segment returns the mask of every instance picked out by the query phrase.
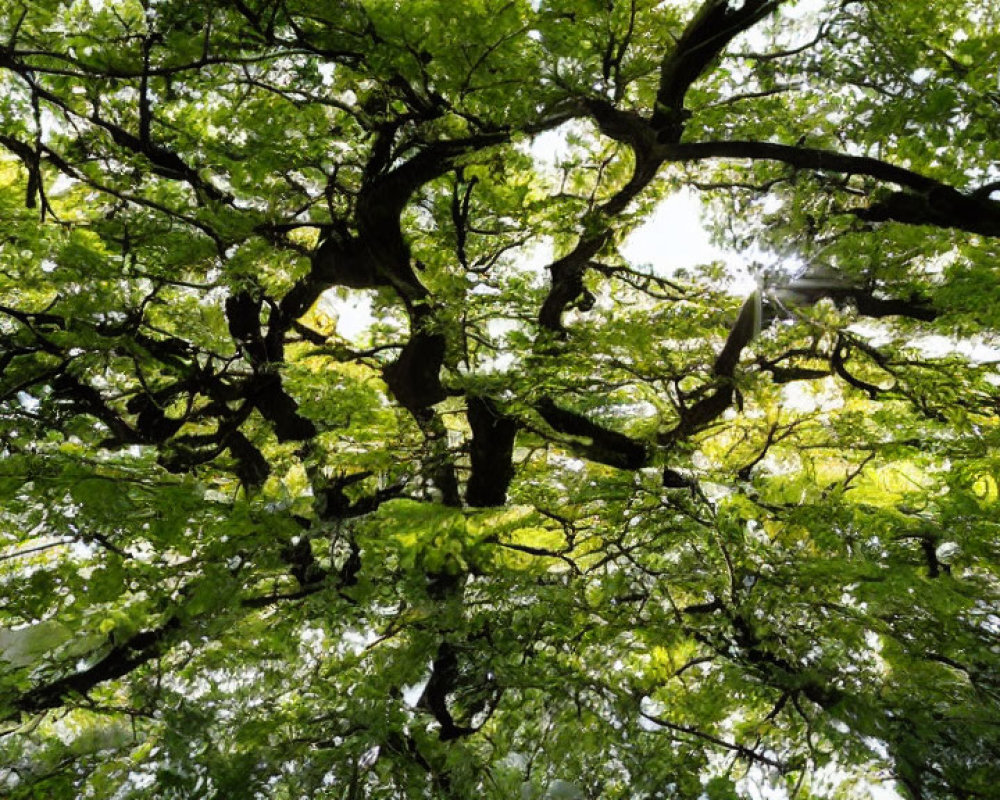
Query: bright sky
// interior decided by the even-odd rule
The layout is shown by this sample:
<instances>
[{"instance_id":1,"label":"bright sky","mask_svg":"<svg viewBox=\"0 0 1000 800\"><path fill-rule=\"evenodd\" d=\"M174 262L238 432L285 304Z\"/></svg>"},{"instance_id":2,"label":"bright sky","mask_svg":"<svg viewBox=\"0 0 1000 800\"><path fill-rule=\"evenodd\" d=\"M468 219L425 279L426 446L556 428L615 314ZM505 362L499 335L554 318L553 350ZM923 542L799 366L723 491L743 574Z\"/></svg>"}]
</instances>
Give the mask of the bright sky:
<instances>
[{"instance_id":1,"label":"bright sky","mask_svg":"<svg viewBox=\"0 0 1000 800\"><path fill-rule=\"evenodd\" d=\"M635 264L650 264L657 273L669 273L684 267L689 267L715 260L724 260L731 256L710 243L709 238L701 223L700 203L696 194L689 189L681 189L662 202L647 222L629 236L621 250L622 254Z\"/></svg>"}]
</instances>

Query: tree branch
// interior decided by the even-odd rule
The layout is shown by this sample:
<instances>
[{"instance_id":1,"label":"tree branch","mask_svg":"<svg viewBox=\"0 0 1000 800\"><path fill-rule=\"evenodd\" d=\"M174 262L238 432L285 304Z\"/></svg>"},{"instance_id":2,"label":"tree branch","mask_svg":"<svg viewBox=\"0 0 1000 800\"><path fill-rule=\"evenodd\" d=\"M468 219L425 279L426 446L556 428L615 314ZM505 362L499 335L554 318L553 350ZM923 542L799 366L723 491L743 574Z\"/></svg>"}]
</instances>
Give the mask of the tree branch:
<instances>
[{"instance_id":1,"label":"tree branch","mask_svg":"<svg viewBox=\"0 0 1000 800\"><path fill-rule=\"evenodd\" d=\"M738 9L731 8L728 0L705 0L685 28L674 47L663 60L660 70L660 76L654 111L650 121L660 143L680 142L687 114L684 107L685 97L692 84L698 79L736 36L748 29L780 6L783 0L745 0Z\"/></svg>"},{"instance_id":2,"label":"tree branch","mask_svg":"<svg viewBox=\"0 0 1000 800\"><path fill-rule=\"evenodd\" d=\"M647 464L649 454L645 445L623 434L598 425L582 415L559 406L550 398L545 398L533 406L545 422L557 432L584 439L586 441L571 444L572 448L588 459L620 469L636 470Z\"/></svg>"},{"instance_id":3,"label":"tree branch","mask_svg":"<svg viewBox=\"0 0 1000 800\"><path fill-rule=\"evenodd\" d=\"M488 397L472 396L467 399L467 417L472 433L470 445L470 455L472 471L466 487L466 503L473 507L503 506L506 501L507 489L514 475L512 460L515 437L519 426L516 420L501 413L494 402Z\"/></svg>"},{"instance_id":4,"label":"tree branch","mask_svg":"<svg viewBox=\"0 0 1000 800\"><path fill-rule=\"evenodd\" d=\"M114 646L92 666L29 690L16 699L3 713L2 719L8 720L20 713L35 713L63 706L66 697L76 694L83 695L102 683L122 677L143 664L160 656L165 651L169 635L180 628L180 619L172 617L160 627L138 633L122 643Z\"/></svg>"}]
</instances>

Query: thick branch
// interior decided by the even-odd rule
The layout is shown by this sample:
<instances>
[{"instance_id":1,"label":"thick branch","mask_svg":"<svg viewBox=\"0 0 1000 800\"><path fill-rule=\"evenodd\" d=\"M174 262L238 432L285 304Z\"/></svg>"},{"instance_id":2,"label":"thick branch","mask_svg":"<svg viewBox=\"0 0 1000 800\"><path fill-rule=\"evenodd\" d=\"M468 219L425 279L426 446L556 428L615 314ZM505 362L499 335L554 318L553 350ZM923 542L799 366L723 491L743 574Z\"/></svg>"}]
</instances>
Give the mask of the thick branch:
<instances>
[{"instance_id":1,"label":"thick branch","mask_svg":"<svg viewBox=\"0 0 1000 800\"><path fill-rule=\"evenodd\" d=\"M755 290L747 299L742 306L736 321L728 336L723 348L713 365L713 372L715 376L732 379L742 351L757 334L760 329L761 307L761 300L759 292Z\"/></svg>"},{"instance_id":2,"label":"thick branch","mask_svg":"<svg viewBox=\"0 0 1000 800\"><path fill-rule=\"evenodd\" d=\"M441 741L448 741L466 736L474 732L473 728L456 724L448 708L447 697L456 687L459 681L458 659L454 646L448 642L442 642L439 646L436 656L432 664L431 674L424 691L419 700L419 706L429 711L440 725L439 737Z\"/></svg>"},{"instance_id":3,"label":"thick branch","mask_svg":"<svg viewBox=\"0 0 1000 800\"><path fill-rule=\"evenodd\" d=\"M684 98L691 85L707 68L732 39L778 7L782 0L746 0L738 10L731 9L727 0L706 0L690 22L675 46L663 60L655 109L648 123L635 113L618 109L603 99L594 98L587 101L587 108L603 134L629 145L636 157L632 177L616 194L600 207L602 225L598 232L582 237L572 252L550 265L552 286L539 315L539 322L542 327L559 332L563 331L561 317L566 307L583 294L583 277L588 263L611 238L611 219L626 209L628 205L655 177L660 166L672 150L654 146L655 142L675 144L680 141L686 117Z\"/></svg>"},{"instance_id":4,"label":"thick branch","mask_svg":"<svg viewBox=\"0 0 1000 800\"><path fill-rule=\"evenodd\" d=\"M846 352L849 346L843 336L838 336L836 344L830 358L831 365L835 372L850 385L868 394L871 399L876 399L882 390L877 386L868 383L852 375L846 368Z\"/></svg>"},{"instance_id":5,"label":"thick branch","mask_svg":"<svg viewBox=\"0 0 1000 800\"><path fill-rule=\"evenodd\" d=\"M550 427L560 433L583 439L583 442L572 444L573 449L588 459L617 468L633 470L641 468L647 463L649 454L645 445L623 434L598 425L581 414L560 407L550 398L545 398L534 406L536 410Z\"/></svg>"},{"instance_id":6,"label":"thick branch","mask_svg":"<svg viewBox=\"0 0 1000 800\"><path fill-rule=\"evenodd\" d=\"M895 192L867 208L855 212L862 219L875 222L892 221L915 225L925 225L942 228L953 228L992 237L1000 236L1000 202L978 195L967 195L947 186L940 186L923 193L905 192Z\"/></svg>"},{"instance_id":7,"label":"thick branch","mask_svg":"<svg viewBox=\"0 0 1000 800\"><path fill-rule=\"evenodd\" d=\"M745 140L711 141L671 145L665 148L664 161L691 162L718 158L775 161L799 168L853 175L863 175L899 185L920 192L929 192L936 189L955 192L950 187L934 179L913 171L868 156L854 156L823 149Z\"/></svg>"},{"instance_id":8,"label":"thick branch","mask_svg":"<svg viewBox=\"0 0 1000 800\"><path fill-rule=\"evenodd\" d=\"M78 412L90 414L101 420L109 429L117 444L137 444L141 438L121 417L117 412L107 405L102 396L98 391L75 376L64 372L52 382L54 396L62 400L70 402Z\"/></svg>"},{"instance_id":9,"label":"thick branch","mask_svg":"<svg viewBox=\"0 0 1000 800\"><path fill-rule=\"evenodd\" d=\"M321 488L316 489L316 512L322 520L340 520L358 517L373 512L384 502L400 495L404 484L400 482L378 490L374 493L351 501L345 491L350 486L371 477L372 473L362 472L335 478Z\"/></svg>"},{"instance_id":10,"label":"thick branch","mask_svg":"<svg viewBox=\"0 0 1000 800\"><path fill-rule=\"evenodd\" d=\"M298 414L298 404L283 388L281 378L274 370L274 364L283 358L283 329L268 332L267 337L263 334L260 319L262 301L254 298L247 292L240 292L226 299L226 314L230 333L250 362L255 371L253 377L246 383L245 396L272 425L279 441L299 441L311 438L318 431L312 422ZM278 328L280 314L276 310L270 322Z\"/></svg>"},{"instance_id":11,"label":"thick branch","mask_svg":"<svg viewBox=\"0 0 1000 800\"><path fill-rule=\"evenodd\" d=\"M661 444L669 445L696 432L721 416L732 403L736 395L734 382L735 370L743 350L758 333L761 313L759 292L754 291L744 303L723 347L713 365L713 374L717 380L715 387L709 389L707 393L693 405L681 410L681 419L674 429L660 436Z\"/></svg>"},{"instance_id":12,"label":"thick branch","mask_svg":"<svg viewBox=\"0 0 1000 800\"><path fill-rule=\"evenodd\" d=\"M493 401L486 397L468 397L467 417L472 433L470 456L472 471L466 489L466 504L476 507L502 506L506 501L507 489L514 475L512 462L514 443L519 425L514 419L500 413Z\"/></svg>"},{"instance_id":13,"label":"thick branch","mask_svg":"<svg viewBox=\"0 0 1000 800\"><path fill-rule=\"evenodd\" d=\"M685 120L684 101L689 88L707 69L735 37L751 27L778 7L782 0L745 0L738 9L731 8L728 0L706 0L688 24L674 47L662 62L655 109L650 121L660 142L680 142Z\"/></svg>"},{"instance_id":14,"label":"thick branch","mask_svg":"<svg viewBox=\"0 0 1000 800\"><path fill-rule=\"evenodd\" d=\"M398 402L413 413L442 401L447 396L440 379L440 370L442 366L446 347L445 337L441 334L418 330L413 334L400 353L397 359L383 369L383 376L389 388Z\"/></svg>"},{"instance_id":15,"label":"thick branch","mask_svg":"<svg viewBox=\"0 0 1000 800\"><path fill-rule=\"evenodd\" d=\"M549 267L552 278L552 285L539 313L539 323L542 327L555 332L563 332L562 315L567 306L585 295L583 279L588 264L610 238L610 231L607 230L596 236L581 239L572 252L552 263Z\"/></svg>"},{"instance_id":16,"label":"thick branch","mask_svg":"<svg viewBox=\"0 0 1000 800\"><path fill-rule=\"evenodd\" d=\"M33 84L33 89L39 97L59 108L67 115L84 118L106 131L117 145L145 158L150 164L155 174L173 180L183 180L212 200L219 202L229 202L231 198L202 177L174 151L148 138L134 135L124 128L101 117L95 112L91 117L85 117L76 111L58 95ZM14 69L24 76L24 68L14 64ZM148 120L141 124L148 135Z\"/></svg>"}]
</instances>

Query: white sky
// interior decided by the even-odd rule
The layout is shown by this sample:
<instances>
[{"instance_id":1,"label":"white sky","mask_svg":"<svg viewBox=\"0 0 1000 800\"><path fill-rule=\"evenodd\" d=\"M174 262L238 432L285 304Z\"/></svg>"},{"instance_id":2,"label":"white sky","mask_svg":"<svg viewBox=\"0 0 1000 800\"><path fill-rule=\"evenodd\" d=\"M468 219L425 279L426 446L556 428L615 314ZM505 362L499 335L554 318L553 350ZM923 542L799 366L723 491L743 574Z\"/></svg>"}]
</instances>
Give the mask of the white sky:
<instances>
[{"instance_id":1,"label":"white sky","mask_svg":"<svg viewBox=\"0 0 1000 800\"><path fill-rule=\"evenodd\" d=\"M731 256L713 245L701 222L700 204L696 194L689 189L682 189L664 200L647 222L629 236L621 249L621 253L634 264L650 264L657 273L671 273L680 268L690 267L715 260L726 260Z\"/></svg>"}]
</instances>

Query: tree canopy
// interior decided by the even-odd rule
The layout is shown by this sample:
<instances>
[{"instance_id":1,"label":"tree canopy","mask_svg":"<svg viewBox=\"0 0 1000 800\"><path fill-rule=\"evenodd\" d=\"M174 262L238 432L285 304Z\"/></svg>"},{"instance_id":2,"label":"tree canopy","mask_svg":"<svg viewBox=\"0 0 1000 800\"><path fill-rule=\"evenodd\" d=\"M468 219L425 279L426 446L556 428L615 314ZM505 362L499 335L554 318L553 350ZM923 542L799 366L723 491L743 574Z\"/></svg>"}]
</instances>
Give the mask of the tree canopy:
<instances>
[{"instance_id":1,"label":"tree canopy","mask_svg":"<svg viewBox=\"0 0 1000 800\"><path fill-rule=\"evenodd\" d=\"M0 12L0 794L12 798L849 798L884 790L909 799L996 797L1000 780L1000 548L998 366L1000 227L1000 7L989 0L464 0L7 0ZM678 189L698 195L714 239L732 259L674 271L628 260L622 245ZM759 282L748 298L733 281L737 266Z\"/></svg>"}]
</instances>

